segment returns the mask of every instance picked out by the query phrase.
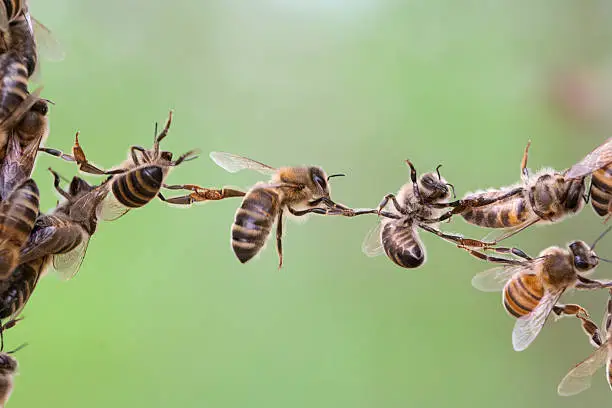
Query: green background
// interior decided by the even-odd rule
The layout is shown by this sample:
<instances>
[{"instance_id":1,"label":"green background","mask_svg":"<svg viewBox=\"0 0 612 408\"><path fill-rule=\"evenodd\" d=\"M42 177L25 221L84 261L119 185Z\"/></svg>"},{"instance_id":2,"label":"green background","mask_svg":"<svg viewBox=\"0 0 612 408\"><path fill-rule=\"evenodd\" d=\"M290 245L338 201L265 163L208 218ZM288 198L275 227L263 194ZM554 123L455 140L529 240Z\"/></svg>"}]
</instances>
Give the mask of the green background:
<instances>
[{"instance_id":1,"label":"green background","mask_svg":"<svg viewBox=\"0 0 612 408\"><path fill-rule=\"evenodd\" d=\"M63 62L43 62L44 96L54 101L48 146L70 150L75 130L81 130L81 144L94 162L107 168L124 160L130 144L150 145L154 121L163 122L172 107L176 118L164 147L177 153L199 146L203 158L176 168L167 181L212 186L232 185L246 188L262 178L256 173L227 174L206 157L216 149L245 155L275 166L318 163L329 172L347 172L348 178L334 179L332 197L355 208L373 206L409 179L404 160L409 157L422 172L444 163L443 174L460 193L518 182L520 156L527 140L532 138L531 167L567 168L604 140L609 125L601 118L610 111L601 85L584 92L583 83L609 80L610 8L605 2L557 0L501 2L330 0L206 1L32 0L31 13L51 29L67 53ZM611 397L601 370L591 390L571 399L556 396L556 386L568 369L592 351L574 318L549 324L527 352L513 352L510 339L513 322L502 309L499 295L480 293L470 286L471 277L488 266L432 236L421 234L428 250L428 264L417 270L401 270L384 257L366 258L360 249L364 234L377 223L375 217L352 219L313 217L305 224L287 223L284 268L278 272L275 248L270 244L257 260L241 266L229 246L229 231L238 200L225 200L185 209L171 208L157 201L114 222L101 223L79 274L68 283L50 276L42 280L24 313L26 320L8 333L8 348L26 341L31 345L17 354L21 366L10 407L406 407L468 406L473 407L569 407L601 404ZM508 242L534 254L552 244L563 245L571 239L593 240L604 228L590 208L560 225L530 229ZM39 157L36 172L45 211L56 203L48 166L70 177L75 167L51 157ZM568 298L589 308L598 323L607 298L605 292L572 294ZM487 234L457 219L441 228L479 238ZM612 257L610 238L599 247L600 255ZM610 276L610 265L602 265L595 276Z\"/></svg>"}]
</instances>

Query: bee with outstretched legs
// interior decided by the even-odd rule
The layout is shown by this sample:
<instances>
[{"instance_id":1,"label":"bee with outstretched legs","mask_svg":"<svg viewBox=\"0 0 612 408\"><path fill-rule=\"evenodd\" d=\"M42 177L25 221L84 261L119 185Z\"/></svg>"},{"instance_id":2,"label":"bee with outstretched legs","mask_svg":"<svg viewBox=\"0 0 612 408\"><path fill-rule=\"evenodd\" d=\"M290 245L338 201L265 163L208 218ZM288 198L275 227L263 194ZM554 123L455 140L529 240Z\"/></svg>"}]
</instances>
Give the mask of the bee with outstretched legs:
<instances>
[{"instance_id":1,"label":"bee with outstretched legs","mask_svg":"<svg viewBox=\"0 0 612 408\"><path fill-rule=\"evenodd\" d=\"M513 347L517 352L527 348L540 332L551 311L558 315L576 315L580 313L589 314L579 305L562 305L556 304L563 293L570 288L585 289L612 288L612 281L602 281L589 279L583 275L593 270L602 259L593 251L597 243L612 227L604 231L590 247L583 241L572 241L566 249L554 246L544 249L536 258L532 258L519 249L513 248L487 248L494 251L512 256L512 258L505 258L487 255L468 247L464 247L469 253L485 261L497 263L502 265L477 274L472 281L472 285L477 289L484 291L501 291L504 308L509 314L517 319L512 336Z\"/></svg>"},{"instance_id":2,"label":"bee with outstretched legs","mask_svg":"<svg viewBox=\"0 0 612 408\"><path fill-rule=\"evenodd\" d=\"M612 160L612 138L588 155L581 161L564 172L546 169L531 176L527 168L529 142L525 149L521 165L521 174L522 184L465 195L463 199L447 203L431 203L434 208L452 207L453 209L428 222L439 222L448 219L455 214L459 214L469 223L483 227L505 229L506 233L494 240L495 244L513 235L534 224L551 223L557 222L580 211L583 207L587 199L585 195L585 180L589 174L609 164ZM478 246L491 246L481 242Z\"/></svg>"},{"instance_id":3,"label":"bee with outstretched legs","mask_svg":"<svg viewBox=\"0 0 612 408\"><path fill-rule=\"evenodd\" d=\"M380 222L366 237L362 246L363 252L369 256L375 256L384 252L391 261L403 268L415 268L420 266L426 261L426 252L418 233L418 228L422 229L459 245L474 246L481 242L474 240L443 232L437 229L437 225L429 223L429 219L435 219L446 211L442 209L434 208L431 204L446 202L451 196L451 189L455 188L441 176L439 170L441 165L436 168L436 172L426 173L417 178L417 172L410 160L406 160L406 164L410 167L410 182L401 187L397 194L389 194L385 196L379 205L377 211L379 215L384 215ZM392 202L391 211L385 214L382 210Z\"/></svg>"},{"instance_id":4,"label":"bee with outstretched legs","mask_svg":"<svg viewBox=\"0 0 612 408\"><path fill-rule=\"evenodd\" d=\"M597 349L589 357L572 368L562 380L558 386L558 394L562 396L570 396L575 395L587 389L591 386L591 381L593 376L597 370L605 365L606 369L606 378L609 386L612 390L612 291L610 291L610 297L608 301L601 329L587 317L580 317L583 321L583 328L591 344Z\"/></svg>"},{"instance_id":5,"label":"bee with outstretched legs","mask_svg":"<svg viewBox=\"0 0 612 408\"><path fill-rule=\"evenodd\" d=\"M209 155L215 163L229 172L234 173L244 169L254 170L263 174L272 176L270 181L257 183L247 192L236 214L231 230L231 241L233 250L240 263L247 262L260 252L269 237L273 223L277 221L276 236L276 245L279 258L279 269L283 263L282 237L283 229L283 217L286 211L297 217L312 213L324 215L340 215L353 216L362 213L333 202L330 197L329 179L342 174L327 175L322 168L314 166L274 168L260 162L245 157L223 152L213 152ZM377 210L364 210L364 213L375 213Z\"/></svg>"},{"instance_id":6,"label":"bee with outstretched legs","mask_svg":"<svg viewBox=\"0 0 612 408\"><path fill-rule=\"evenodd\" d=\"M171 204L184 205L189 205L196 202L244 196L244 192L232 189L209 189L190 184L180 185L168 185L164 182L170 170L184 162L197 158L197 150L192 150L180 156L174 161L172 152L160 150L160 142L167 136L172 119L172 110L163 130L158 134L156 128L153 148L148 149L138 146L131 146L129 159L118 168L111 170L103 170L88 161L85 154L78 141L78 132L72 155L65 154L59 150L45 147L39 150L72 162L76 162L80 170L86 173L101 175L111 175L103 185L110 193L98 208L98 218L105 220L113 220L119 218L131 209L142 207L157 197L161 200ZM188 190L193 192L184 196L167 198L159 191L163 188L174 190Z\"/></svg>"}]
</instances>

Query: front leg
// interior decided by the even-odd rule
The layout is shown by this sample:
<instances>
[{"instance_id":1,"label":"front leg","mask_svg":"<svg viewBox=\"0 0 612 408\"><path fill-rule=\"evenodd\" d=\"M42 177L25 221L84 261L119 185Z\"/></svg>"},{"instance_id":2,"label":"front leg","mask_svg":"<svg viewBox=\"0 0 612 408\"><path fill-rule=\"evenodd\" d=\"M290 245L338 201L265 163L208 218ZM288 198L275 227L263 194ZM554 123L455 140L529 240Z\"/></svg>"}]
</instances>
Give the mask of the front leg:
<instances>
[{"instance_id":1,"label":"front leg","mask_svg":"<svg viewBox=\"0 0 612 408\"><path fill-rule=\"evenodd\" d=\"M521 163L521 178L525 184L527 182L529 178L529 171L527 167L528 155L528 151L530 147L531 143L531 140L529 140L525 148L523 157Z\"/></svg>"},{"instance_id":2,"label":"front leg","mask_svg":"<svg viewBox=\"0 0 612 408\"><path fill-rule=\"evenodd\" d=\"M586 290L597 289L612 288L612 281L604 281L594 280L590 279L578 274L577 278L579 282L574 286L578 289L582 289Z\"/></svg>"},{"instance_id":3,"label":"front leg","mask_svg":"<svg viewBox=\"0 0 612 408\"><path fill-rule=\"evenodd\" d=\"M391 200L396 210L400 212L402 214L407 214L407 210L401 206L397 200L395 195L393 194L387 194L380 203L378 207L378 212L380 216L381 211L385 208L389 201L390 200Z\"/></svg>"},{"instance_id":4,"label":"front leg","mask_svg":"<svg viewBox=\"0 0 612 408\"><path fill-rule=\"evenodd\" d=\"M420 193L420 191L417 180L417 173L415 168L411 162L410 160L406 160L406 164L410 167L410 173L411 181L413 185L413 191L415 196L420 204L421 204L425 203Z\"/></svg>"},{"instance_id":5,"label":"front leg","mask_svg":"<svg viewBox=\"0 0 612 408\"><path fill-rule=\"evenodd\" d=\"M575 304L561 305L563 304L558 304L553 307L553 312L560 317L567 315L576 317L581 320L582 329L585 333L594 347L599 347L603 343L601 334L597 326L590 318L588 311L579 305Z\"/></svg>"},{"instance_id":6,"label":"front leg","mask_svg":"<svg viewBox=\"0 0 612 408\"><path fill-rule=\"evenodd\" d=\"M188 195L169 198L168 199L159 197L163 201L173 204L184 205L190 205L195 202L212 201L220 200L233 197L243 197L246 193L242 191L228 188L216 189L210 189L191 184L175 185L168 185L164 184L163 187L170 190L189 190L193 192Z\"/></svg>"}]
</instances>

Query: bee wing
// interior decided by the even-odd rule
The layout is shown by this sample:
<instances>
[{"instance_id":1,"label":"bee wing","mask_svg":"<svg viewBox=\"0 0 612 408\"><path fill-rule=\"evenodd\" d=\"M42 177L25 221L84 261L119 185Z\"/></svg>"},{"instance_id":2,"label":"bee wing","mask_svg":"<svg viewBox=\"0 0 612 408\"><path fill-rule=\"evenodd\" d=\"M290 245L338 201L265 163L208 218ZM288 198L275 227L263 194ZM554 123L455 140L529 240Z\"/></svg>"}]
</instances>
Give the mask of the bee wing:
<instances>
[{"instance_id":1,"label":"bee wing","mask_svg":"<svg viewBox=\"0 0 612 408\"><path fill-rule=\"evenodd\" d=\"M44 58L51 61L62 61L65 57L65 53L60 43L53 34L50 29L36 19L30 16L31 25L38 49Z\"/></svg>"},{"instance_id":2,"label":"bee wing","mask_svg":"<svg viewBox=\"0 0 612 408\"><path fill-rule=\"evenodd\" d=\"M497 292L501 291L509 280L518 273L524 272L527 268L522 265L505 265L492 268L479 273L473 277L471 282L473 287L478 290L485 292Z\"/></svg>"},{"instance_id":3,"label":"bee wing","mask_svg":"<svg viewBox=\"0 0 612 408\"><path fill-rule=\"evenodd\" d=\"M131 209L122 204L115 198L114 194L110 193L102 200L96 209L96 216L100 219L107 221L112 221L117 219L121 217L127 213Z\"/></svg>"},{"instance_id":4,"label":"bee wing","mask_svg":"<svg viewBox=\"0 0 612 408\"><path fill-rule=\"evenodd\" d=\"M382 243L381 235L382 231L382 222L378 222L366 235L362 244L362 249L363 253L369 257L372 257L380 255L385 252Z\"/></svg>"},{"instance_id":5,"label":"bee wing","mask_svg":"<svg viewBox=\"0 0 612 408\"><path fill-rule=\"evenodd\" d=\"M9 26L8 11L5 3L3 1L1 2L0 3L0 31L1 31L5 33L8 31Z\"/></svg>"},{"instance_id":6,"label":"bee wing","mask_svg":"<svg viewBox=\"0 0 612 408\"><path fill-rule=\"evenodd\" d=\"M579 393L587 389L591 386L591 381L592 377L597 370L602 367L608 358L608 346L607 343L597 349L586 359L578 364L572 369L567 374L559 383L557 391L560 396L571 396Z\"/></svg>"},{"instance_id":7,"label":"bee wing","mask_svg":"<svg viewBox=\"0 0 612 408\"><path fill-rule=\"evenodd\" d=\"M568 180L585 176L611 163L612 163L612 137L607 139L603 144L596 148L579 162L570 168L564 175Z\"/></svg>"},{"instance_id":8,"label":"bee wing","mask_svg":"<svg viewBox=\"0 0 612 408\"><path fill-rule=\"evenodd\" d=\"M530 313L517 319L512 335L512 342L515 351L523 351L530 345L540 332L547 318L562 294L563 290L546 291L544 295L534 310Z\"/></svg>"},{"instance_id":9,"label":"bee wing","mask_svg":"<svg viewBox=\"0 0 612 408\"><path fill-rule=\"evenodd\" d=\"M73 203L70 209L70 217L74 220L79 221L86 220L93 216L97 216L97 212L102 202L107 196L109 192L106 184L102 184Z\"/></svg>"},{"instance_id":10,"label":"bee wing","mask_svg":"<svg viewBox=\"0 0 612 408\"><path fill-rule=\"evenodd\" d=\"M274 173L276 169L260 162L241 156L223 152L211 152L210 157L217 165L231 173L235 173L241 170L247 169L256 171L266 175L270 175Z\"/></svg>"},{"instance_id":11,"label":"bee wing","mask_svg":"<svg viewBox=\"0 0 612 408\"><path fill-rule=\"evenodd\" d=\"M58 254L53 256L53 267L60 275L63 279L68 280L74 277L80 268L86 252L90 238L90 236L83 231L83 237L81 243L71 251L63 254Z\"/></svg>"}]
</instances>

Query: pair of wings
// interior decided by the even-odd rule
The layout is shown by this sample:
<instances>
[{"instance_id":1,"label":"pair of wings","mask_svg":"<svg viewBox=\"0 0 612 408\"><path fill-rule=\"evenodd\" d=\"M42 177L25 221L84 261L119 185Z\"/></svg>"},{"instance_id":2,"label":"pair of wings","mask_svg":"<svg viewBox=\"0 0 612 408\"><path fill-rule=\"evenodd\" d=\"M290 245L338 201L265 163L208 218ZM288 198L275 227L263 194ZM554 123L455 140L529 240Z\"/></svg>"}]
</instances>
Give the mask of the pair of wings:
<instances>
[{"instance_id":1,"label":"pair of wings","mask_svg":"<svg viewBox=\"0 0 612 408\"><path fill-rule=\"evenodd\" d=\"M44 216L47 220L51 220L48 224L41 227L31 234L30 238L21 253L20 262L25 263L45 257L51 256L53 267L63 279L68 280L75 276L79 269L83 261L88 245L90 238L89 234L77 223L67 219L62 219L56 216ZM80 236L80 239L76 246L67 252L63 253L57 253L64 244L64 237L73 237Z\"/></svg>"},{"instance_id":2,"label":"pair of wings","mask_svg":"<svg viewBox=\"0 0 612 408\"><path fill-rule=\"evenodd\" d=\"M516 351L521 351L526 349L535 339L544 325L547 318L565 290L560 290L545 290L544 294L537 306L528 314L517 319L512 334L512 340L513 346ZM503 290L506 284L512 279L520 274L524 274L535 273L537 267L546 259L542 257L527 261L520 265L506 265L493 268L477 274L472 280L472 284L476 289L487 292L497 292Z\"/></svg>"},{"instance_id":3,"label":"pair of wings","mask_svg":"<svg viewBox=\"0 0 612 408\"><path fill-rule=\"evenodd\" d=\"M568 169L564 175L566 179L573 179L585 176L612 163L612 137L607 139L604 143L596 148L586 156L579 162Z\"/></svg>"}]
</instances>

